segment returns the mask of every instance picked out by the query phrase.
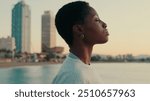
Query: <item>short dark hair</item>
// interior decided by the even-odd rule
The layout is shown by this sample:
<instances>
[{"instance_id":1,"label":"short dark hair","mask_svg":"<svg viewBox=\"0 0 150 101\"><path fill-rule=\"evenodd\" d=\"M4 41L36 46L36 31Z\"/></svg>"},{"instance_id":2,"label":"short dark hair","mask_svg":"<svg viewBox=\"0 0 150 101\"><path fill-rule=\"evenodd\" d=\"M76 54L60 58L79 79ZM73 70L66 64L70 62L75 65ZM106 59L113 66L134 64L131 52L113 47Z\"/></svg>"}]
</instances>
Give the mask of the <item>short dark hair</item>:
<instances>
[{"instance_id":1,"label":"short dark hair","mask_svg":"<svg viewBox=\"0 0 150 101\"><path fill-rule=\"evenodd\" d=\"M55 22L56 27L59 34L66 42L69 46L69 47L72 46L73 42L73 35L72 31L73 25L77 24L78 23L84 23L84 21L85 17L89 14L91 7L88 5L90 4L84 1L74 1L76 2L72 2L65 5L61 8L59 10L56 15Z\"/></svg>"}]
</instances>

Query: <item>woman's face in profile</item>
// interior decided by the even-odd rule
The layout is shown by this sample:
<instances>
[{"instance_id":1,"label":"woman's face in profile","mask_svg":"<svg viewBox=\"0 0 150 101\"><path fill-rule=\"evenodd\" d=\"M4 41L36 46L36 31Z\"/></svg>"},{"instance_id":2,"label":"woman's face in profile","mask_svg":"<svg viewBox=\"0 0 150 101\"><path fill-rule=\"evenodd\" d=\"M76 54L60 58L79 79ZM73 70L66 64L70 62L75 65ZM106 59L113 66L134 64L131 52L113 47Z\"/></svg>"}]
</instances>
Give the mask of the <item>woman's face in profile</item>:
<instances>
[{"instance_id":1,"label":"woman's face in profile","mask_svg":"<svg viewBox=\"0 0 150 101\"><path fill-rule=\"evenodd\" d=\"M89 44L94 44L92 45L96 44L100 44L105 43L108 41L108 36L109 34L106 28L107 27L106 23L105 23L101 20L100 19L98 15L94 9L92 7L90 11L90 12L85 19L85 21L83 25L84 32L85 36L85 42Z\"/></svg>"}]
</instances>

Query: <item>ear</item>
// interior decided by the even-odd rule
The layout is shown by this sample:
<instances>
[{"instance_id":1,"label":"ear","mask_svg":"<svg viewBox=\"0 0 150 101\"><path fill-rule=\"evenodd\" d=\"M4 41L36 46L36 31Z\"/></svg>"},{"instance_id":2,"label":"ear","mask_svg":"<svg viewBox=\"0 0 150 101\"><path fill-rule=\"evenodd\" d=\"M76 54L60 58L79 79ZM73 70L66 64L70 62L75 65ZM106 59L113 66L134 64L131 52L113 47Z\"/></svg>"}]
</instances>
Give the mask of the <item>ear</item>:
<instances>
[{"instance_id":1,"label":"ear","mask_svg":"<svg viewBox=\"0 0 150 101\"><path fill-rule=\"evenodd\" d=\"M83 34L84 32L83 26L81 25L73 25L73 32L79 35Z\"/></svg>"}]
</instances>

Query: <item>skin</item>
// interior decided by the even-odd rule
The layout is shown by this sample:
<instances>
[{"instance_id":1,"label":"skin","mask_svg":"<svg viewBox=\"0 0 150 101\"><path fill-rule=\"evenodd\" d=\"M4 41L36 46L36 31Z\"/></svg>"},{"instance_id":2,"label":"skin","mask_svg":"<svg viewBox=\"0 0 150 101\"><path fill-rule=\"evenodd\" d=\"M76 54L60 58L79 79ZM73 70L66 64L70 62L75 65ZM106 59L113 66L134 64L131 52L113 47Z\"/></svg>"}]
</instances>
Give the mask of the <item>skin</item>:
<instances>
[{"instance_id":1,"label":"skin","mask_svg":"<svg viewBox=\"0 0 150 101\"><path fill-rule=\"evenodd\" d=\"M108 35L109 35L107 30L106 27L107 27L106 23L105 23L101 20L100 20L98 15L96 11L92 8L91 8L90 12L85 19L85 20L83 24L77 24L73 26L73 38L74 36L73 44L70 48L70 52L71 52L77 56L80 60L86 64L90 65L90 61L93 48L94 45L97 44L102 44L107 42L108 40ZM84 34L84 38L80 36L83 36Z\"/></svg>"}]
</instances>

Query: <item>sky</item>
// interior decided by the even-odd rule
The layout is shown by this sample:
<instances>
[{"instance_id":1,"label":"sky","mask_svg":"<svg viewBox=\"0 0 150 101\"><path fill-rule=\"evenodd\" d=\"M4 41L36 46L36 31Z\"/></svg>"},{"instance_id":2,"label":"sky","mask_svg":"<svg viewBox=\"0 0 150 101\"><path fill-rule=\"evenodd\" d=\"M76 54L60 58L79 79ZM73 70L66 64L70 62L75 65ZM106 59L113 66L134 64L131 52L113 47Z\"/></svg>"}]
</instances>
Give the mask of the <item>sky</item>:
<instances>
[{"instance_id":1,"label":"sky","mask_svg":"<svg viewBox=\"0 0 150 101\"><path fill-rule=\"evenodd\" d=\"M138 55L145 54L150 55L150 8L149 3L150 5L150 0L83 0L89 2L90 5L96 10L100 17L100 19L107 23L109 34L109 41L105 44L99 44L94 46L93 50L93 54L117 55L120 54L129 54ZM53 13L54 17L55 15L59 8L60 8L65 4L72 1L77 1L75 0L23 0L30 6L31 14L31 36L32 42L31 44L33 53L34 52L40 52L41 44L41 16L44 12L45 10L49 10ZM0 0L0 38L3 37L11 36L11 11L14 6L19 0ZM65 48L65 53L68 53L68 47L61 37L57 34L57 46L64 46Z\"/></svg>"}]
</instances>

